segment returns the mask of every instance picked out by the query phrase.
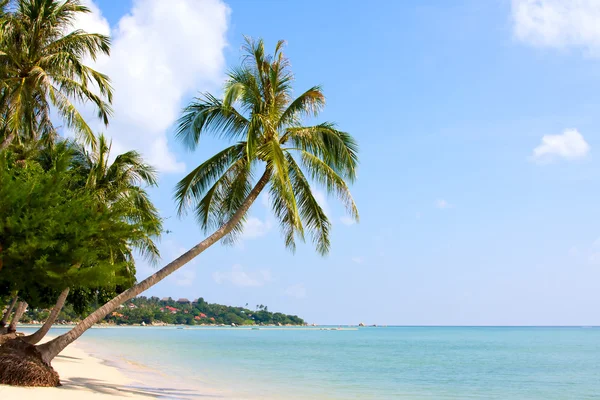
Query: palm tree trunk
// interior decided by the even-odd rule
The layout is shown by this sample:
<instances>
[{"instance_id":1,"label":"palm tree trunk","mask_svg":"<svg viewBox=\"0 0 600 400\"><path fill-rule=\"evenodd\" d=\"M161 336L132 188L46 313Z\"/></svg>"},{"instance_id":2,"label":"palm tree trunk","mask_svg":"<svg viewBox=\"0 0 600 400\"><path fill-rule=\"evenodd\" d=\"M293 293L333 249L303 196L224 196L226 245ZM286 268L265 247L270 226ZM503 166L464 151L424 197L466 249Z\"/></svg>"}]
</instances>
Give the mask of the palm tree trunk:
<instances>
[{"instance_id":1,"label":"palm tree trunk","mask_svg":"<svg viewBox=\"0 0 600 400\"><path fill-rule=\"evenodd\" d=\"M43 360L47 364L71 343L81 336L85 331L98 322L124 302L133 298L159 282L183 266L229 233L240 222L269 180L271 172L267 169L232 218L204 240L170 263L152 275L112 299L92 313L68 332L52 340L37 346Z\"/></svg>"},{"instance_id":2,"label":"palm tree trunk","mask_svg":"<svg viewBox=\"0 0 600 400\"><path fill-rule=\"evenodd\" d=\"M6 136L5 139L0 142L0 150L3 150L10 145L13 140L15 136L14 132Z\"/></svg>"},{"instance_id":3,"label":"palm tree trunk","mask_svg":"<svg viewBox=\"0 0 600 400\"><path fill-rule=\"evenodd\" d=\"M0 322L0 328L4 328L5 327L7 323L11 313L17 303L18 297L16 294L7 310L3 316L2 320Z\"/></svg>"},{"instance_id":4,"label":"palm tree trunk","mask_svg":"<svg viewBox=\"0 0 600 400\"><path fill-rule=\"evenodd\" d=\"M21 339L31 344L37 344L47 333L50 329L53 324L56 320L59 314L63 307L70 289L66 287L61 293L58 298L56 303L49 316L41 328L34 333L30 335L24 337Z\"/></svg>"},{"instance_id":5,"label":"palm tree trunk","mask_svg":"<svg viewBox=\"0 0 600 400\"><path fill-rule=\"evenodd\" d=\"M18 303L17 308L12 319L10 324L7 330L7 333L12 333L16 332L16 324L18 323L22 316L25 312L27 307L27 303L23 301L22 301Z\"/></svg>"}]
</instances>

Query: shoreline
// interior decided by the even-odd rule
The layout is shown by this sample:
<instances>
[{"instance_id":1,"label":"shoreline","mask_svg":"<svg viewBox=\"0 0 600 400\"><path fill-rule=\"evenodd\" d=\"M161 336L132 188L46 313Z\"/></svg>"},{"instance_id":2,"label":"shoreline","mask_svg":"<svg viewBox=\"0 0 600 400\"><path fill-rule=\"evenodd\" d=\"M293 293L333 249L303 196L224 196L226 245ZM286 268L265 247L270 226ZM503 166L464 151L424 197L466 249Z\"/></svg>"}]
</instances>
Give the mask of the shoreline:
<instances>
[{"instance_id":1,"label":"shoreline","mask_svg":"<svg viewBox=\"0 0 600 400\"><path fill-rule=\"evenodd\" d=\"M53 360L52 365L60 377L62 386L54 388L36 387L19 387L4 385L0 385L0 396L27 400L40 399L75 400L84 398L112 400L124 397L133 399L180 398L232 398L224 393L215 389L190 387L180 382L176 382L166 374L130 360L124 359L112 359L104 355L83 339L69 346ZM46 337L43 342L53 338Z\"/></svg>"}]
</instances>

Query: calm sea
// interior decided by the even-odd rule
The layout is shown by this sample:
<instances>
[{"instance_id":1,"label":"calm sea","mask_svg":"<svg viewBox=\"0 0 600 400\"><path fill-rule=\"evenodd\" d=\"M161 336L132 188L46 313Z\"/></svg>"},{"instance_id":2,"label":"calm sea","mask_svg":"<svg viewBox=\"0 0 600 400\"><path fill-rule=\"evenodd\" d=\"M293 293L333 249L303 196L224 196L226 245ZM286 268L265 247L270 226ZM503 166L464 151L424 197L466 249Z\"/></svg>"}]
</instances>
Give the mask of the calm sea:
<instances>
[{"instance_id":1,"label":"calm sea","mask_svg":"<svg viewBox=\"0 0 600 400\"><path fill-rule=\"evenodd\" d=\"M238 330L155 328L136 328L92 329L84 335L86 349L97 349L96 354L114 359L127 360L161 372L174 382L184 380L191 385L221 387L238 394L240 398L366 399L544 399L600 399L600 328L578 328L436 327L405 327L363 328L345 331L283 329Z\"/></svg>"}]
</instances>

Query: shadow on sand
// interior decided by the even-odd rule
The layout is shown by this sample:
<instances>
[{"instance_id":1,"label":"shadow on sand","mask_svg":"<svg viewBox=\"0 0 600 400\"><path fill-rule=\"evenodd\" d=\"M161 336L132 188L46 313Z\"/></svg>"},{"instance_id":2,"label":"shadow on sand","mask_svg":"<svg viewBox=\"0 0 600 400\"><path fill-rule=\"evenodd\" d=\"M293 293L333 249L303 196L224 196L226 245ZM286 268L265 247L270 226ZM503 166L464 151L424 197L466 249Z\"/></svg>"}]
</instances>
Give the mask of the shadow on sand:
<instances>
[{"instance_id":1,"label":"shadow on sand","mask_svg":"<svg viewBox=\"0 0 600 400\"><path fill-rule=\"evenodd\" d=\"M152 387L129 385L117 385L104 381L95 379L76 377L62 380L62 386L58 389L63 390L84 390L107 395L112 395L116 397L121 397L125 395L133 395L144 396L152 398L181 399L206 398L211 399L225 398L223 396L212 394L204 394L194 390L162 387Z\"/></svg>"}]
</instances>

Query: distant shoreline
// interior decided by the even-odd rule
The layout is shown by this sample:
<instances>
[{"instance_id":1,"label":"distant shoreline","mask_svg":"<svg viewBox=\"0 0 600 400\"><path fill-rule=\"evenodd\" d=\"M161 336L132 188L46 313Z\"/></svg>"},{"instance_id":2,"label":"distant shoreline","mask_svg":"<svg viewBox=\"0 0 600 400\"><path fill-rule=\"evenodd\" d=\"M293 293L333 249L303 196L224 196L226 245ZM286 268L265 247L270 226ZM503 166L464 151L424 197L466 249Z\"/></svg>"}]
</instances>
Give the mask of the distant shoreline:
<instances>
[{"instance_id":1,"label":"distant shoreline","mask_svg":"<svg viewBox=\"0 0 600 400\"><path fill-rule=\"evenodd\" d=\"M241 326L213 325L196 325L192 326L184 325L122 325L102 324L95 325L90 329L109 329L132 328L174 328L178 330L182 329L187 330L259 330L325 330L354 331L358 330L358 326L327 325L295 326L280 326L274 325L252 326ZM77 324L60 324L58 325L53 325L52 329L72 329ZM43 324L18 324L16 328L38 328Z\"/></svg>"}]
</instances>

